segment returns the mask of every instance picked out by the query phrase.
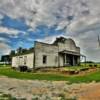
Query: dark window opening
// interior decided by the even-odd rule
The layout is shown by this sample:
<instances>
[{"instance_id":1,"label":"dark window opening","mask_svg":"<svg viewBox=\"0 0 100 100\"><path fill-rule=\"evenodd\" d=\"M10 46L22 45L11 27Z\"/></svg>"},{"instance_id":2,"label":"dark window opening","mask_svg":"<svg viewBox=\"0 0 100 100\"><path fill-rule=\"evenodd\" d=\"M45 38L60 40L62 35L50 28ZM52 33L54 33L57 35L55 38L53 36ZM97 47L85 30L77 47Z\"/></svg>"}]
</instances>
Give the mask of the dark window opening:
<instances>
[{"instance_id":1,"label":"dark window opening","mask_svg":"<svg viewBox=\"0 0 100 100\"><path fill-rule=\"evenodd\" d=\"M43 64L46 64L47 62L47 56L45 55L43 55Z\"/></svg>"}]
</instances>

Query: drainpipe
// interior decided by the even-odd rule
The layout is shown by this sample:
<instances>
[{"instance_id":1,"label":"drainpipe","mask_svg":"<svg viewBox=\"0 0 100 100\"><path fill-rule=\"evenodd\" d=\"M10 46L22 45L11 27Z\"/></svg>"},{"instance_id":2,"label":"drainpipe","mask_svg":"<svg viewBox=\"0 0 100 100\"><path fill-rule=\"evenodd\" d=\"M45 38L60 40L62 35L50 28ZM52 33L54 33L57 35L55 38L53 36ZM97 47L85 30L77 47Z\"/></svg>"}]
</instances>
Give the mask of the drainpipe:
<instances>
[{"instance_id":1,"label":"drainpipe","mask_svg":"<svg viewBox=\"0 0 100 100\"><path fill-rule=\"evenodd\" d=\"M65 56L65 60L64 58L65 62L64 61L65 65L64 65L66 68L66 53L64 54Z\"/></svg>"},{"instance_id":2,"label":"drainpipe","mask_svg":"<svg viewBox=\"0 0 100 100\"><path fill-rule=\"evenodd\" d=\"M36 42L35 40L34 45L34 54L33 65L33 70L35 73L35 63L36 55L35 52L36 54L35 49L36 44L35 46Z\"/></svg>"},{"instance_id":3,"label":"drainpipe","mask_svg":"<svg viewBox=\"0 0 100 100\"><path fill-rule=\"evenodd\" d=\"M58 45L58 69L60 67L60 63L59 52L59 43Z\"/></svg>"}]
</instances>

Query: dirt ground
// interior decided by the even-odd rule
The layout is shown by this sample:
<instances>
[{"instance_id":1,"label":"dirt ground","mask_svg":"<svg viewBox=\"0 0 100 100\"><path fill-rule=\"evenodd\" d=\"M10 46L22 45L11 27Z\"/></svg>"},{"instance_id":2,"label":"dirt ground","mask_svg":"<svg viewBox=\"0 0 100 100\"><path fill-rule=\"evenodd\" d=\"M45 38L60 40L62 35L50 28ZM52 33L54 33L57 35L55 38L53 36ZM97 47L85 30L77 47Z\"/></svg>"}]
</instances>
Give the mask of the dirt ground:
<instances>
[{"instance_id":1,"label":"dirt ground","mask_svg":"<svg viewBox=\"0 0 100 100\"><path fill-rule=\"evenodd\" d=\"M91 84L86 85L88 86L83 86L80 90L79 94L78 92L77 94L79 98L79 100L100 100L100 83L95 83Z\"/></svg>"},{"instance_id":2,"label":"dirt ground","mask_svg":"<svg viewBox=\"0 0 100 100\"><path fill-rule=\"evenodd\" d=\"M31 99L36 100L63 100L60 98L64 98L62 99L65 100L69 98L76 98L76 100L100 100L100 83L94 83L96 82L89 83L85 84L87 83L75 84L76 83L72 84L67 84L67 82L65 81L46 81L32 80L34 81L30 80L22 80L10 78L4 77L0 77L0 92L6 93L7 94L11 94L13 96L18 98L18 100L21 98L26 98L26 100L33 100ZM34 99L34 98L38 98L39 99Z\"/></svg>"}]
</instances>

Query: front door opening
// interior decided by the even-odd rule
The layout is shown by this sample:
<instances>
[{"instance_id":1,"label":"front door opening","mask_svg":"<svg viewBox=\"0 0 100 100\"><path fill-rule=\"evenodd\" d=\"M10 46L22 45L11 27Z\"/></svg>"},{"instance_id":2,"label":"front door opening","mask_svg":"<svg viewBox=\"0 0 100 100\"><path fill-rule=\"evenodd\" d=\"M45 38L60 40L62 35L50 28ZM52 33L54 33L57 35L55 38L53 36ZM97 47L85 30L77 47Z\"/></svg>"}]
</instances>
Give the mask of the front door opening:
<instances>
[{"instance_id":1,"label":"front door opening","mask_svg":"<svg viewBox=\"0 0 100 100\"><path fill-rule=\"evenodd\" d=\"M78 64L78 56L73 55L69 54L64 54L63 59L64 57L64 66L74 66Z\"/></svg>"},{"instance_id":2,"label":"front door opening","mask_svg":"<svg viewBox=\"0 0 100 100\"><path fill-rule=\"evenodd\" d=\"M67 62L67 63L69 66L73 66L73 55L67 54L66 56L67 60L66 58Z\"/></svg>"}]
</instances>

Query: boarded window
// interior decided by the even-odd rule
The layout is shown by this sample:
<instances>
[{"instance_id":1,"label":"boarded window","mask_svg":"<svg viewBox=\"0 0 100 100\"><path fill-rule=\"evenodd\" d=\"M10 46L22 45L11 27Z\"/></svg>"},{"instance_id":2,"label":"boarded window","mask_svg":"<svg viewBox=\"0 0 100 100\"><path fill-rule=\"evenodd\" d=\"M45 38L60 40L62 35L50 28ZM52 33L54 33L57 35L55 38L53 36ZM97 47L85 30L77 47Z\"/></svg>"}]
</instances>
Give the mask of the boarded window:
<instances>
[{"instance_id":1,"label":"boarded window","mask_svg":"<svg viewBox=\"0 0 100 100\"><path fill-rule=\"evenodd\" d=\"M46 64L47 62L47 56L45 55L43 55L43 64Z\"/></svg>"}]
</instances>

